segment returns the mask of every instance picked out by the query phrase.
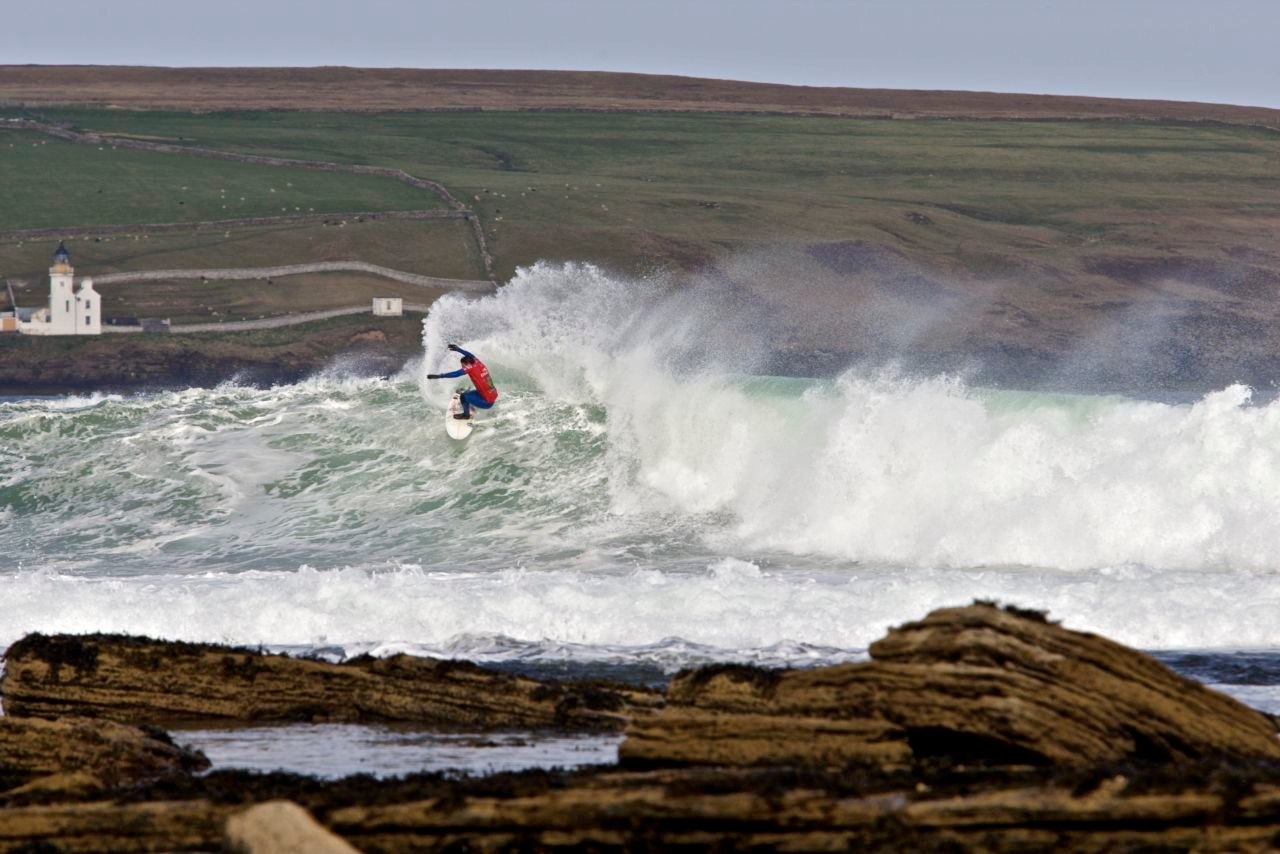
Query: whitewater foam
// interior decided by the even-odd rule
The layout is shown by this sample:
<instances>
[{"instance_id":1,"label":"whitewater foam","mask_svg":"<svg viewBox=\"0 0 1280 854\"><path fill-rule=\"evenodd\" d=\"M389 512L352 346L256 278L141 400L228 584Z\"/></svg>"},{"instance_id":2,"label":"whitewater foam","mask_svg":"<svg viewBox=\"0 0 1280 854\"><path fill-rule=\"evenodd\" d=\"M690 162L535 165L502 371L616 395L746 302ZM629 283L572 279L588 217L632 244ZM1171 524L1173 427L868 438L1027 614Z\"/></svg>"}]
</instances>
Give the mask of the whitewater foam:
<instances>
[{"instance_id":1,"label":"whitewater foam","mask_svg":"<svg viewBox=\"0 0 1280 854\"><path fill-rule=\"evenodd\" d=\"M756 548L910 566L1020 565L1083 570L1130 563L1167 568L1267 569L1280 564L1280 453L1280 403L1252 406L1248 388L1232 385L1188 407L1130 400L1026 394L992 396L950 377L915 377L848 371L833 382L791 383L746 378L727 367L751 363L760 355L753 347L709 354L699 346L716 331L724 310L650 286L636 291L590 267L527 270L490 301L443 300L425 323L426 364L441 362L446 329L504 364L517 365L542 395L604 409L608 440L602 460L613 513L640 515L657 512L731 517L728 525L708 525L710 537L723 541L727 534Z\"/></svg>"},{"instance_id":2,"label":"whitewater foam","mask_svg":"<svg viewBox=\"0 0 1280 854\"><path fill-rule=\"evenodd\" d=\"M29 631L139 633L163 638L338 651L338 656L403 652L494 661L553 659L647 662L669 670L701 661L735 660L766 664L827 663L855 658L891 626L937 607L966 603L976 596L1042 608L1071 627L1098 632L1128 644L1146 649L1278 647L1280 638L1273 616L1280 605L1280 590L1270 574L1177 572L1130 568L1095 574L997 570L847 569L810 572L725 559L699 572L552 570L515 569L495 572L432 571L410 566L380 570L342 569L109 577L24 570L0 577L0 644L7 644Z\"/></svg>"}]
</instances>

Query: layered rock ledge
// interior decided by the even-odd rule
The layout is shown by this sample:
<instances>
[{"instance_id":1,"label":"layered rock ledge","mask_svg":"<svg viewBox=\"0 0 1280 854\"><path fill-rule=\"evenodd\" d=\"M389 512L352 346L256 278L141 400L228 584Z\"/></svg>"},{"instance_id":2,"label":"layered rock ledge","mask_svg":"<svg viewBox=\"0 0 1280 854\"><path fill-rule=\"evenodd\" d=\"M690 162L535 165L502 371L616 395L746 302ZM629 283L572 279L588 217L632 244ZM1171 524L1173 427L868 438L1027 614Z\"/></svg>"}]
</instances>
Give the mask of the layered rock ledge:
<instances>
[{"instance_id":1,"label":"layered rock ledge","mask_svg":"<svg viewBox=\"0 0 1280 854\"><path fill-rule=\"evenodd\" d=\"M0 717L0 790L8 796L40 792L86 793L204 770L210 766L203 754L176 745L164 732L110 722L78 718L47 719Z\"/></svg>"},{"instance_id":2,"label":"layered rock ledge","mask_svg":"<svg viewBox=\"0 0 1280 854\"><path fill-rule=\"evenodd\" d=\"M846 773L804 775L774 771L685 769L676 771L597 775L571 785L518 794L474 792L393 804L339 808L324 815L327 825L364 851L507 850L747 849L797 851L910 851L933 850L1039 851L1196 850L1273 851L1280 838L1280 786L1229 788L1243 780L1175 784L1171 781L1133 780L1119 773L1094 781L978 776L965 780L902 781L899 785Z\"/></svg>"},{"instance_id":3,"label":"layered rock ledge","mask_svg":"<svg viewBox=\"0 0 1280 854\"><path fill-rule=\"evenodd\" d=\"M850 762L893 766L936 757L1043 766L1086 766L1115 761L1178 762L1223 757L1280 760L1280 743L1273 720L1233 699L1180 676L1153 658L1098 636L1064 629L1035 613L979 605L935 611L921 621L903 625L869 647L872 661L804 671L772 671L735 666L705 668L677 675L668 689L668 704L659 714L634 720L620 749L621 760L632 765L724 764L843 765Z\"/></svg>"},{"instance_id":4,"label":"layered rock ledge","mask_svg":"<svg viewBox=\"0 0 1280 854\"><path fill-rule=\"evenodd\" d=\"M660 694L646 689L596 683L551 683L495 672L467 662L396 656L380 659L365 657L338 664L207 644L180 643L114 635L50 636L31 634L11 646L5 656L5 672L0 685L5 715L54 717L72 715L135 723L211 720L236 721L402 721L453 726L616 730L662 703Z\"/></svg>"}]
</instances>

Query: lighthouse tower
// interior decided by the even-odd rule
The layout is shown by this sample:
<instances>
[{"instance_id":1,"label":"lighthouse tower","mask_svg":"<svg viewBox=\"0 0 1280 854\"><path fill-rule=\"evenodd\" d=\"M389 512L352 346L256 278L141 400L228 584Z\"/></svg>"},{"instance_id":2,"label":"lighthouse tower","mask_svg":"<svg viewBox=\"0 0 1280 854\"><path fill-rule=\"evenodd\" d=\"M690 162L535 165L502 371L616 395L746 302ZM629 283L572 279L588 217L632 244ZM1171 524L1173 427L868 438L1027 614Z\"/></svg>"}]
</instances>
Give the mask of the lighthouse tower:
<instances>
[{"instance_id":1,"label":"lighthouse tower","mask_svg":"<svg viewBox=\"0 0 1280 854\"><path fill-rule=\"evenodd\" d=\"M49 269L50 283L50 297L48 311L48 330L46 334L59 335L69 335L76 334L76 302L73 290L73 269L69 252L61 241L53 255L52 265Z\"/></svg>"},{"instance_id":2,"label":"lighthouse tower","mask_svg":"<svg viewBox=\"0 0 1280 854\"><path fill-rule=\"evenodd\" d=\"M52 265L49 269L50 283L49 307L36 310L27 321L19 320L18 331L23 334L40 335L98 335L102 334L101 317L101 298L94 288L91 278L82 279L78 290L74 289L73 282L74 269L71 264L70 254L64 243L60 242L53 256Z\"/></svg>"},{"instance_id":3,"label":"lighthouse tower","mask_svg":"<svg viewBox=\"0 0 1280 854\"><path fill-rule=\"evenodd\" d=\"M73 285L74 269L71 264L70 254L64 243L60 242L53 256L53 263L49 270L50 280L50 297L45 322L29 324L19 329L35 334L54 335L101 335L101 299L93 287L92 278L82 278L78 291Z\"/></svg>"}]
</instances>

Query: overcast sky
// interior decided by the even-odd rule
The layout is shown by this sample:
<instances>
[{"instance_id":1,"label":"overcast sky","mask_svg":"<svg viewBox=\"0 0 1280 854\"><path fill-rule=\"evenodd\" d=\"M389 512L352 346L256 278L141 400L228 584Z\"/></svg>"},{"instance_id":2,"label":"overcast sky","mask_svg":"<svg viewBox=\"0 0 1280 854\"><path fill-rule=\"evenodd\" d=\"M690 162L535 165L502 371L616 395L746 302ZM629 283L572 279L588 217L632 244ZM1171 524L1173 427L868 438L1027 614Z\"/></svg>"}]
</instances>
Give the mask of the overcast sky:
<instances>
[{"instance_id":1,"label":"overcast sky","mask_svg":"<svg viewBox=\"0 0 1280 854\"><path fill-rule=\"evenodd\" d=\"M439 68L524 68L638 71L813 85L978 90L1194 100L1280 107L1280 0L746 0L306 0L64 0L52 6L31 0L5 0L0 18L0 63L262 66L334 65Z\"/></svg>"}]
</instances>

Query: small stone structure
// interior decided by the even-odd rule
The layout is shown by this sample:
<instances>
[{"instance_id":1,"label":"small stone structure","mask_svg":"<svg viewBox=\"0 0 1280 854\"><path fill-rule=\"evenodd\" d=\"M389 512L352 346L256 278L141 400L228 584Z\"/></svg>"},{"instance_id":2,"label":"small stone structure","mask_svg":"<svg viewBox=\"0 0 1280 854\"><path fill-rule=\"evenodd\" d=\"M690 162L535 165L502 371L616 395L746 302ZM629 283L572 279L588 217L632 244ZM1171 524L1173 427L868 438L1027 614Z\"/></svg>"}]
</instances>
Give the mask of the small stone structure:
<instances>
[{"instance_id":1,"label":"small stone structure","mask_svg":"<svg viewBox=\"0 0 1280 854\"><path fill-rule=\"evenodd\" d=\"M402 298L389 298L375 297L372 301L372 313L376 316L403 316L403 302Z\"/></svg>"},{"instance_id":2,"label":"small stone structure","mask_svg":"<svg viewBox=\"0 0 1280 854\"><path fill-rule=\"evenodd\" d=\"M17 327L20 333L34 335L101 335L101 298L94 289L92 278L82 278L79 289L73 287L74 269L71 264L70 254L64 243L60 242L53 256L53 262L50 268L50 294L48 306L35 312L28 320L18 320Z\"/></svg>"}]
</instances>

